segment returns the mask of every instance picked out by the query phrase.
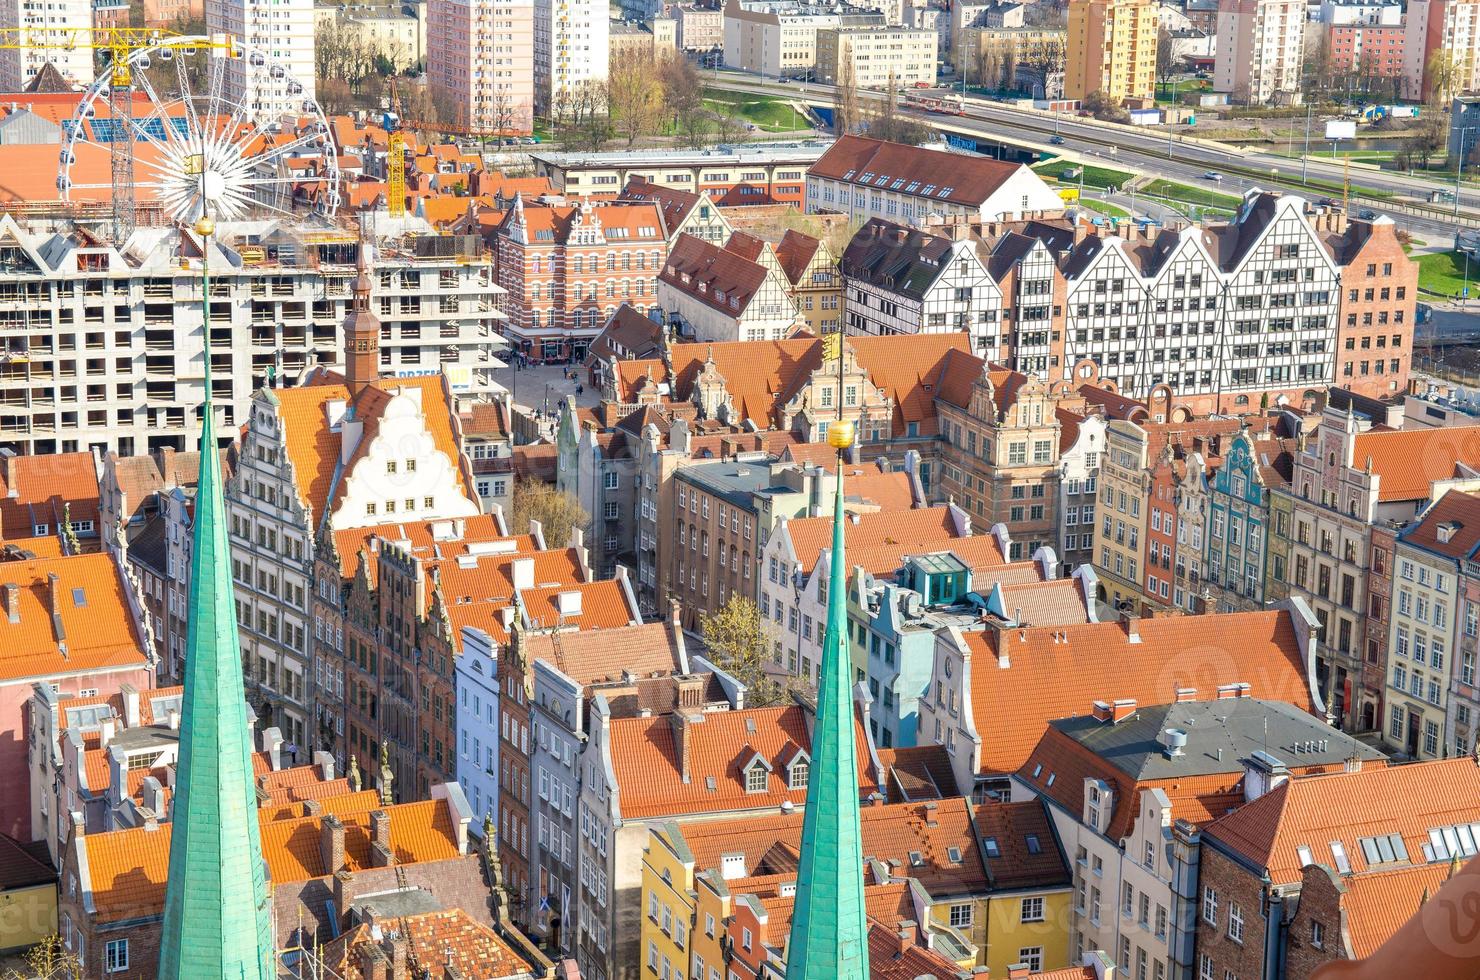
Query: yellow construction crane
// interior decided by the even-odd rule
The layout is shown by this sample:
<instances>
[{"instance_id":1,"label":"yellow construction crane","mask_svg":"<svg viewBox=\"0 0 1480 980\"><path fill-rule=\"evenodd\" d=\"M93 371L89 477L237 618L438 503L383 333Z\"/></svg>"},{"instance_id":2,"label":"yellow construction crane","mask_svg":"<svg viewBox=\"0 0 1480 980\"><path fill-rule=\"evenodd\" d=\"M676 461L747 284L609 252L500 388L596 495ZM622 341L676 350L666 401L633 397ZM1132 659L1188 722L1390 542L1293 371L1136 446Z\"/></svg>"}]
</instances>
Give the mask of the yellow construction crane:
<instances>
[{"instance_id":1,"label":"yellow construction crane","mask_svg":"<svg viewBox=\"0 0 1480 980\"><path fill-rule=\"evenodd\" d=\"M82 27L17 27L0 29L0 49L45 50L71 51L81 49L107 52L110 70L108 102L115 129L110 143L111 193L114 240L121 244L133 230L136 222L134 181L133 60L138 52L148 49L188 52L208 48L227 57L241 57L242 47L228 35L218 34L208 38L186 37L170 30L123 27L96 28Z\"/></svg>"},{"instance_id":2,"label":"yellow construction crane","mask_svg":"<svg viewBox=\"0 0 1480 980\"><path fill-rule=\"evenodd\" d=\"M393 77L389 84L389 97L388 106L382 117L382 123L387 135L386 181L387 185L386 204L389 216L393 218L404 217L406 206L405 161L405 135L401 125L399 96Z\"/></svg>"}]
</instances>

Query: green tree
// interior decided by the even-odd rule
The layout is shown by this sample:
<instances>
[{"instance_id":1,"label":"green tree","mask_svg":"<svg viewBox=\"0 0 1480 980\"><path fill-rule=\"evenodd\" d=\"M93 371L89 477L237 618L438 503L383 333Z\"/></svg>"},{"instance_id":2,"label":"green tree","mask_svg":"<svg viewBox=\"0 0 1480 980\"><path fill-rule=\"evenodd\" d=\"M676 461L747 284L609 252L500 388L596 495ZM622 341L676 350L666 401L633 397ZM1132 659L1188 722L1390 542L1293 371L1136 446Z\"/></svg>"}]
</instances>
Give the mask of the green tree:
<instances>
[{"instance_id":1,"label":"green tree","mask_svg":"<svg viewBox=\"0 0 1480 980\"><path fill-rule=\"evenodd\" d=\"M746 702L748 706L763 707L782 703L787 699L789 686L770 670L781 670L772 660L774 637L768 620L762 616L754 601L733 593L723 606L701 619L701 627L707 652L707 659L747 687Z\"/></svg>"},{"instance_id":2,"label":"green tree","mask_svg":"<svg viewBox=\"0 0 1480 980\"><path fill-rule=\"evenodd\" d=\"M517 481L514 488L510 529L513 534L529 534L531 521L537 521L542 528L546 545L550 548L569 547L573 530L588 528L590 519L575 497L543 481L530 479Z\"/></svg>"}]
</instances>

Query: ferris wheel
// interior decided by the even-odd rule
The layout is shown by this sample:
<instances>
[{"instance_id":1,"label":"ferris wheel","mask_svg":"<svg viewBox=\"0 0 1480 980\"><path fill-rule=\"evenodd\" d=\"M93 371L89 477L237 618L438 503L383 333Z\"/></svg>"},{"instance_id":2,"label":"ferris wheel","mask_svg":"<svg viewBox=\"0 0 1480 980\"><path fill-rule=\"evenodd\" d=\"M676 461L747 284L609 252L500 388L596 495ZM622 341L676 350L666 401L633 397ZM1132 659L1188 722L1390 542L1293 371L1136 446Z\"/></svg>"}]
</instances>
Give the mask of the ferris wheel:
<instances>
[{"instance_id":1,"label":"ferris wheel","mask_svg":"<svg viewBox=\"0 0 1480 980\"><path fill-rule=\"evenodd\" d=\"M74 178L79 156L99 150L113 157L116 177L119 144L126 147L134 179L132 196L139 205L158 207L167 219L189 224L206 212L218 221L277 216L301 218L307 213L331 217L340 205L340 173L331 128L322 110L298 79L261 51L232 40L223 54L220 37L173 36L129 53L123 67L113 64L101 72L82 98L64 133L56 185L64 201L94 197L87 191L116 190L115 184ZM276 111L253 109L228 93L233 63L280 95Z\"/></svg>"}]
</instances>

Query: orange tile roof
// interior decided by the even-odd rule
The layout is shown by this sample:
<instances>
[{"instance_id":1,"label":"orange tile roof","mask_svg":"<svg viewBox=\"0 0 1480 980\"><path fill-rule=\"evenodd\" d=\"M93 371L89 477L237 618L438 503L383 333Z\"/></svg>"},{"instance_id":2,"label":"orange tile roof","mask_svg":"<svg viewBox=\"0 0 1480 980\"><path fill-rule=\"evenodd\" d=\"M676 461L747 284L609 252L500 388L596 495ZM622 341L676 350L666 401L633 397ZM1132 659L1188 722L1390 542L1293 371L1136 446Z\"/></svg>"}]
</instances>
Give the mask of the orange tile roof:
<instances>
[{"instance_id":1,"label":"orange tile roof","mask_svg":"<svg viewBox=\"0 0 1480 980\"><path fill-rule=\"evenodd\" d=\"M502 621L499 611L514 604L513 562L517 558L533 559L533 581L537 587L553 584L573 589L583 582L585 573L580 554L575 548L521 554L478 556L476 561L463 562L455 559L424 562L424 569L444 598L446 614L456 636L466 626L474 626L486 632L498 643L506 642L509 634Z\"/></svg>"},{"instance_id":2,"label":"orange tile roof","mask_svg":"<svg viewBox=\"0 0 1480 980\"><path fill-rule=\"evenodd\" d=\"M80 845L86 848L91 886L99 923L162 913L172 824L164 822L152 831L142 827L81 836ZM449 806L443 801L431 800L381 807L390 817L390 847L397 865L450 860L461 856ZM326 876L320 842L320 816L261 822L262 849L272 881L278 885ZM371 868L370 810L344 814L346 867L352 872Z\"/></svg>"},{"instance_id":3,"label":"orange tile roof","mask_svg":"<svg viewBox=\"0 0 1480 980\"><path fill-rule=\"evenodd\" d=\"M1224 683L1249 682L1254 697L1285 701L1311 711L1315 705L1289 611L1264 611L1139 620L1136 624L1140 641L1132 643L1123 622L967 632L962 637L971 656L971 704L974 723L981 740L979 770L984 774L1014 773L1027 760L1049 720L1087 714L1095 700L1135 699L1144 704L1165 703L1179 686L1211 692ZM999 666L999 651L1007 662Z\"/></svg>"},{"instance_id":4,"label":"orange tile roof","mask_svg":"<svg viewBox=\"0 0 1480 980\"><path fill-rule=\"evenodd\" d=\"M861 809L860 824L863 857L890 864L895 875L917 879L933 897L986 893L990 878L975 841L980 828L974 825L967 801L959 796L935 801L866 806ZM696 871L720 868L724 856L742 855L746 875L795 875L804 815L798 812L689 823L682 826L683 839L693 857ZM1039 811L1046 850L1052 854L1061 878L1065 874L1040 803L1031 800L1025 805ZM1002 850L1009 851L1014 843L1004 836ZM911 853L920 855L920 864L911 864ZM957 849L960 859L951 861L951 849ZM1021 809L1025 804L992 804ZM1029 833L1041 828L1036 822Z\"/></svg>"},{"instance_id":5,"label":"orange tile roof","mask_svg":"<svg viewBox=\"0 0 1480 980\"><path fill-rule=\"evenodd\" d=\"M497 933L458 907L434 912L398 917L394 927L407 938L408 952L415 962L437 964L450 975L455 968L458 977L500 978L533 975L530 966ZM359 948L368 943L378 943L379 925L363 923L328 944L323 951L323 958L332 975L343 980L364 980Z\"/></svg>"},{"instance_id":6,"label":"orange tile roof","mask_svg":"<svg viewBox=\"0 0 1480 980\"><path fill-rule=\"evenodd\" d=\"M932 744L909 747L877 749L877 756L884 771L888 801L892 803L928 800L960 795L946 746Z\"/></svg>"},{"instance_id":7,"label":"orange tile roof","mask_svg":"<svg viewBox=\"0 0 1480 980\"><path fill-rule=\"evenodd\" d=\"M902 470L880 472L870 467L855 469L844 474L844 490L846 497L857 497L862 503L876 505L882 511L899 511L908 510L915 504L909 474Z\"/></svg>"},{"instance_id":8,"label":"orange tile roof","mask_svg":"<svg viewBox=\"0 0 1480 980\"><path fill-rule=\"evenodd\" d=\"M58 703L59 717L65 731L67 718L66 713L70 710L83 707L107 704L111 707L116 718L124 718L123 696L120 691L113 694L61 699ZM139 724L144 725L162 724L167 720L163 717L155 718L153 701L163 698L179 697L183 695L183 686L177 686L148 689L139 692Z\"/></svg>"},{"instance_id":9,"label":"orange tile roof","mask_svg":"<svg viewBox=\"0 0 1480 980\"><path fill-rule=\"evenodd\" d=\"M1350 941L1352 957L1361 959L1371 955L1417 912L1426 897L1432 897L1452 874L1453 869L1446 861L1424 866L1352 875L1345 878L1346 893L1341 902L1345 913L1343 921Z\"/></svg>"},{"instance_id":10,"label":"orange tile roof","mask_svg":"<svg viewBox=\"0 0 1480 980\"><path fill-rule=\"evenodd\" d=\"M845 525L844 552L850 566L861 565L874 574L895 571L904 556L945 550L957 541L948 505L910 510L858 514ZM831 548L833 528L832 516L788 519L782 524L805 574L811 574L823 550Z\"/></svg>"},{"instance_id":11,"label":"orange tile roof","mask_svg":"<svg viewBox=\"0 0 1480 980\"><path fill-rule=\"evenodd\" d=\"M599 221L604 232L617 228L626 229L626 236L611 239L614 244L661 242L663 238L663 225L659 206L649 203L612 202L593 206L593 216ZM553 205L528 204L517 210L509 210L503 226L510 226L521 212L531 244L546 247L564 244L580 211L578 205ZM541 238L541 233L548 233L549 237Z\"/></svg>"},{"instance_id":12,"label":"orange tile roof","mask_svg":"<svg viewBox=\"0 0 1480 980\"><path fill-rule=\"evenodd\" d=\"M66 516L72 521L98 521L99 491L96 463L91 453L77 453L8 457L0 469L0 535L7 541L33 538L37 524L49 526L47 537L54 537Z\"/></svg>"},{"instance_id":13,"label":"orange tile roof","mask_svg":"<svg viewBox=\"0 0 1480 980\"><path fill-rule=\"evenodd\" d=\"M531 535L506 536L502 533L495 514L480 514L465 518L433 521L414 521L394 522L334 531L332 535L336 553L341 561L341 572L345 580L351 580L359 567L361 554L370 548L371 539L379 537L398 543L408 543L414 558L449 559L478 550L516 554L532 553L538 549ZM471 548L475 543L500 543L492 548ZM368 571L373 587L375 571L373 562Z\"/></svg>"},{"instance_id":14,"label":"orange tile roof","mask_svg":"<svg viewBox=\"0 0 1480 980\"><path fill-rule=\"evenodd\" d=\"M1003 585L1002 590L1005 610L1018 624L1033 626L1062 626L1089 623L1089 609L1086 596L1078 579L1055 579L1047 581L1035 580L1024 584Z\"/></svg>"},{"instance_id":15,"label":"orange tile roof","mask_svg":"<svg viewBox=\"0 0 1480 980\"><path fill-rule=\"evenodd\" d=\"M711 353L741 419L752 420L763 428L777 428L778 409L822 363L822 341L814 337L774 341L678 344L671 347L672 373L663 360L634 360L615 363L618 401L631 401L650 371L655 382L672 382L674 400L689 400L693 382ZM902 436L906 423L916 422L923 436L935 434L934 392L949 353L969 351L969 338L963 333L877 337L848 337L845 341L873 382L895 400L895 424Z\"/></svg>"},{"instance_id":16,"label":"orange tile roof","mask_svg":"<svg viewBox=\"0 0 1480 980\"><path fill-rule=\"evenodd\" d=\"M331 431L325 405L334 400L349 400L348 389L339 377L332 374L319 383L274 390L282 420L288 458L293 468L294 482L302 502L312 509L314 522L321 521L331 504L330 491L342 491L346 475L364 454L378 430L380 414L397 389L420 389L422 415L436 447L451 459L460 490L467 494L450 403L441 375L381 378L362 391L354 406L356 417L364 423L360 441L340 477L338 490L332 485L341 455L340 433Z\"/></svg>"},{"instance_id":17,"label":"orange tile roof","mask_svg":"<svg viewBox=\"0 0 1480 980\"><path fill-rule=\"evenodd\" d=\"M1370 459L1372 472L1379 476L1379 501L1424 500L1429 498L1432 482L1456 476L1459 463L1471 468L1480 467L1480 425L1400 430L1372 431L1359 434L1354 438L1353 461L1357 468L1365 467Z\"/></svg>"},{"instance_id":18,"label":"orange tile roof","mask_svg":"<svg viewBox=\"0 0 1480 980\"><path fill-rule=\"evenodd\" d=\"M878 920L870 909L870 920L867 941L869 953L869 980L917 980L922 977L949 977L963 975L959 965L942 954L916 942L906 947L902 942L897 927L904 915L892 922Z\"/></svg>"},{"instance_id":19,"label":"orange tile roof","mask_svg":"<svg viewBox=\"0 0 1480 980\"><path fill-rule=\"evenodd\" d=\"M627 672L639 677L680 672L683 668L679 656L679 639L670 623L656 622L605 628L588 628L578 632L548 633L532 633L527 636L524 652L529 661L546 660L570 678L583 685L619 679Z\"/></svg>"},{"instance_id":20,"label":"orange tile roof","mask_svg":"<svg viewBox=\"0 0 1480 980\"><path fill-rule=\"evenodd\" d=\"M810 746L810 731L802 706L792 706L707 713L689 727L690 781L684 782L673 729L677 722L670 716L613 719L610 724L611 750L623 818L630 819L679 816L687 814L776 808L785 800L797 805L805 802L806 789L788 789L781 757L797 748ZM743 769L758 754L772 767L765 792L746 793ZM865 731L859 722L854 726L857 737L861 796L874 791Z\"/></svg>"},{"instance_id":21,"label":"orange tile roof","mask_svg":"<svg viewBox=\"0 0 1480 980\"><path fill-rule=\"evenodd\" d=\"M1309 846L1314 862L1335 866L1328 842L1341 840L1354 873L1370 870L1358 840L1370 836L1398 833L1403 837L1410 863L1424 864L1423 850L1431 828L1480 821L1480 768L1472 757L1454 759L1293 778L1258 799L1209 825L1203 832L1266 871L1269 881L1276 885L1299 881L1303 867L1296 847Z\"/></svg>"},{"instance_id":22,"label":"orange tile roof","mask_svg":"<svg viewBox=\"0 0 1480 980\"><path fill-rule=\"evenodd\" d=\"M1070 884L1071 876L1059 848L1045 804L1040 799L1007 803L987 802L974 807L975 829L980 838L995 838L1000 856L985 858L986 872L993 889L1043 888ZM1036 838L1039 846L1036 854L1030 849L1029 838Z\"/></svg>"},{"instance_id":23,"label":"orange tile roof","mask_svg":"<svg viewBox=\"0 0 1480 980\"><path fill-rule=\"evenodd\" d=\"M105 552L64 557L8 562L0 566L0 584L19 584L19 621L14 623L0 616L0 683L47 675L67 675L112 667L144 667L149 661L127 601L123 580L113 558ZM51 609L55 608L65 639L63 643L55 634ZM48 575L58 575L56 602L53 608Z\"/></svg>"},{"instance_id":24,"label":"orange tile roof","mask_svg":"<svg viewBox=\"0 0 1480 980\"><path fill-rule=\"evenodd\" d=\"M627 591L617 579L548 586L521 590L520 599L526 615L534 629L553 628L557 626L582 630L602 630L638 624L641 620L640 613L629 603ZM573 616L562 615L559 605L559 595L576 591L581 594L581 610Z\"/></svg>"}]
</instances>

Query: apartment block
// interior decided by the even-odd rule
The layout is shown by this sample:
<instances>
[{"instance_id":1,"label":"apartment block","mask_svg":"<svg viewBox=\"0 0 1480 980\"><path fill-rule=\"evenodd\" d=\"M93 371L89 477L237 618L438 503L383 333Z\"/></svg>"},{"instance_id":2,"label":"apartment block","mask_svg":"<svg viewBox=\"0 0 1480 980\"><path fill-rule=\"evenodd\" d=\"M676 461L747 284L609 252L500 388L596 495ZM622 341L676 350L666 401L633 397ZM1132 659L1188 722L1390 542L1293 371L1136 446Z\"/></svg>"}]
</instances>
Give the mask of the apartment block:
<instances>
[{"instance_id":1,"label":"apartment block","mask_svg":"<svg viewBox=\"0 0 1480 980\"><path fill-rule=\"evenodd\" d=\"M1407 259L1392 219L1382 216L1371 222L1349 222L1343 231L1324 236L1339 266L1343 268L1338 333L1336 383L1342 387L1368 397L1388 397L1407 389L1414 324L1408 302L1417 292L1417 264ZM1330 214L1324 221L1335 228ZM1313 219L1319 228L1323 218Z\"/></svg>"},{"instance_id":2,"label":"apartment block","mask_svg":"<svg viewBox=\"0 0 1480 980\"><path fill-rule=\"evenodd\" d=\"M205 0L205 22L207 34L225 33L244 46L247 56L227 59L222 95L266 121L286 117L298 118L304 102L315 99L316 80L314 3L310 0L283 0L270 5L260 0Z\"/></svg>"},{"instance_id":3,"label":"apartment block","mask_svg":"<svg viewBox=\"0 0 1480 980\"><path fill-rule=\"evenodd\" d=\"M1064 92L1067 99L1080 100L1097 91L1116 99L1146 99L1154 96L1156 53L1159 23L1156 5L1148 0L1070 0Z\"/></svg>"},{"instance_id":4,"label":"apartment block","mask_svg":"<svg viewBox=\"0 0 1480 980\"><path fill-rule=\"evenodd\" d=\"M723 54L724 66L776 78L808 77L818 68L818 31L827 29L868 27L882 27L886 22L885 15L877 11L801 3L794 0L725 0L723 19Z\"/></svg>"},{"instance_id":5,"label":"apartment block","mask_svg":"<svg viewBox=\"0 0 1480 980\"><path fill-rule=\"evenodd\" d=\"M0 85L5 92L19 93L24 91L45 65L51 64L67 82L80 86L90 85L94 78L93 50L84 44L71 47L33 48L13 47L0 51ZM29 3L24 0L6 0L0 7L0 28L42 32L55 28L74 29L91 26L93 22L93 3L88 0L72 0L43 4Z\"/></svg>"},{"instance_id":6,"label":"apartment block","mask_svg":"<svg viewBox=\"0 0 1480 980\"><path fill-rule=\"evenodd\" d=\"M935 30L913 30L896 27L838 27L818 30L816 38L817 79L831 85L842 76L844 61L851 62L851 70L857 87L886 90L918 85L934 85L936 76L938 35Z\"/></svg>"},{"instance_id":7,"label":"apartment block","mask_svg":"<svg viewBox=\"0 0 1480 980\"><path fill-rule=\"evenodd\" d=\"M1480 4L1472 0L1413 0L1406 10L1402 94L1405 99L1442 104L1459 95L1480 90ZM1436 57L1447 60L1455 68L1447 88L1440 88L1431 70Z\"/></svg>"},{"instance_id":8,"label":"apartment block","mask_svg":"<svg viewBox=\"0 0 1480 980\"><path fill-rule=\"evenodd\" d=\"M651 150L590 153L538 153L530 155L536 175L548 178L557 193L598 199L620 195L633 177L688 192L704 192L716 206L725 207L758 204L790 204L802 207L806 171L831 145L825 142L795 143L762 143L720 147L710 150Z\"/></svg>"},{"instance_id":9,"label":"apartment block","mask_svg":"<svg viewBox=\"0 0 1480 980\"><path fill-rule=\"evenodd\" d=\"M1407 36L1406 26L1401 21L1391 25L1349 24L1333 24L1324 28L1329 39L1332 70L1342 72L1354 72L1364 77L1400 79L1404 73Z\"/></svg>"},{"instance_id":10,"label":"apartment block","mask_svg":"<svg viewBox=\"0 0 1480 980\"><path fill-rule=\"evenodd\" d=\"M453 123L477 131L524 135L531 132L534 103L534 0L428 0L425 14L427 22L427 76L429 88L448 105L456 107L459 116Z\"/></svg>"},{"instance_id":11,"label":"apartment block","mask_svg":"<svg viewBox=\"0 0 1480 980\"><path fill-rule=\"evenodd\" d=\"M1217 18L1217 44L1213 79L1215 91L1228 93L1231 101L1241 104L1299 104L1303 97L1301 83L1303 68L1305 26L1308 17L1306 5L1295 0L1220 0Z\"/></svg>"},{"instance_id":12,"label":"apartment block","mask_svg":"<svg viewBox=\"0 0 1480 980\"><path fill-rule=\"evenodd\" d=\"M607 77L611 59L609 6L600 0L534 0L533 73L535 108L543 115L560 118L581 110L594 94L603 99L600 90Z\"/></svg>"},{"instance_id":13,"label":"apartment block","mask_svg":"<svg viewBox=\"0 0 1480 980\"><path fill-rule=\"evenodd\" d=\"M183 450L196 432L204 348L198 252L177 229L141 229L127 255L74 227L56 238L43 226L23 226L0 216L1 252L10 271L0 293L9 309L0 314L0 446L25 455L96 449L128 456L166 447ZM350 305L358 246L354 232L295 233L270 222L223 223L213 241L210 321L218 437L232 439L247 419L252 393L265 386L296 383L316 368L342 365L343 322ZM386 375L414 376L445 372L460 398L494 390L491 373L498 365L495 298L499 291L488 265L446 237L413 234L402 240L379 240L371 300L380 317L379 368Z\"/></svg>"}]
</instances>

